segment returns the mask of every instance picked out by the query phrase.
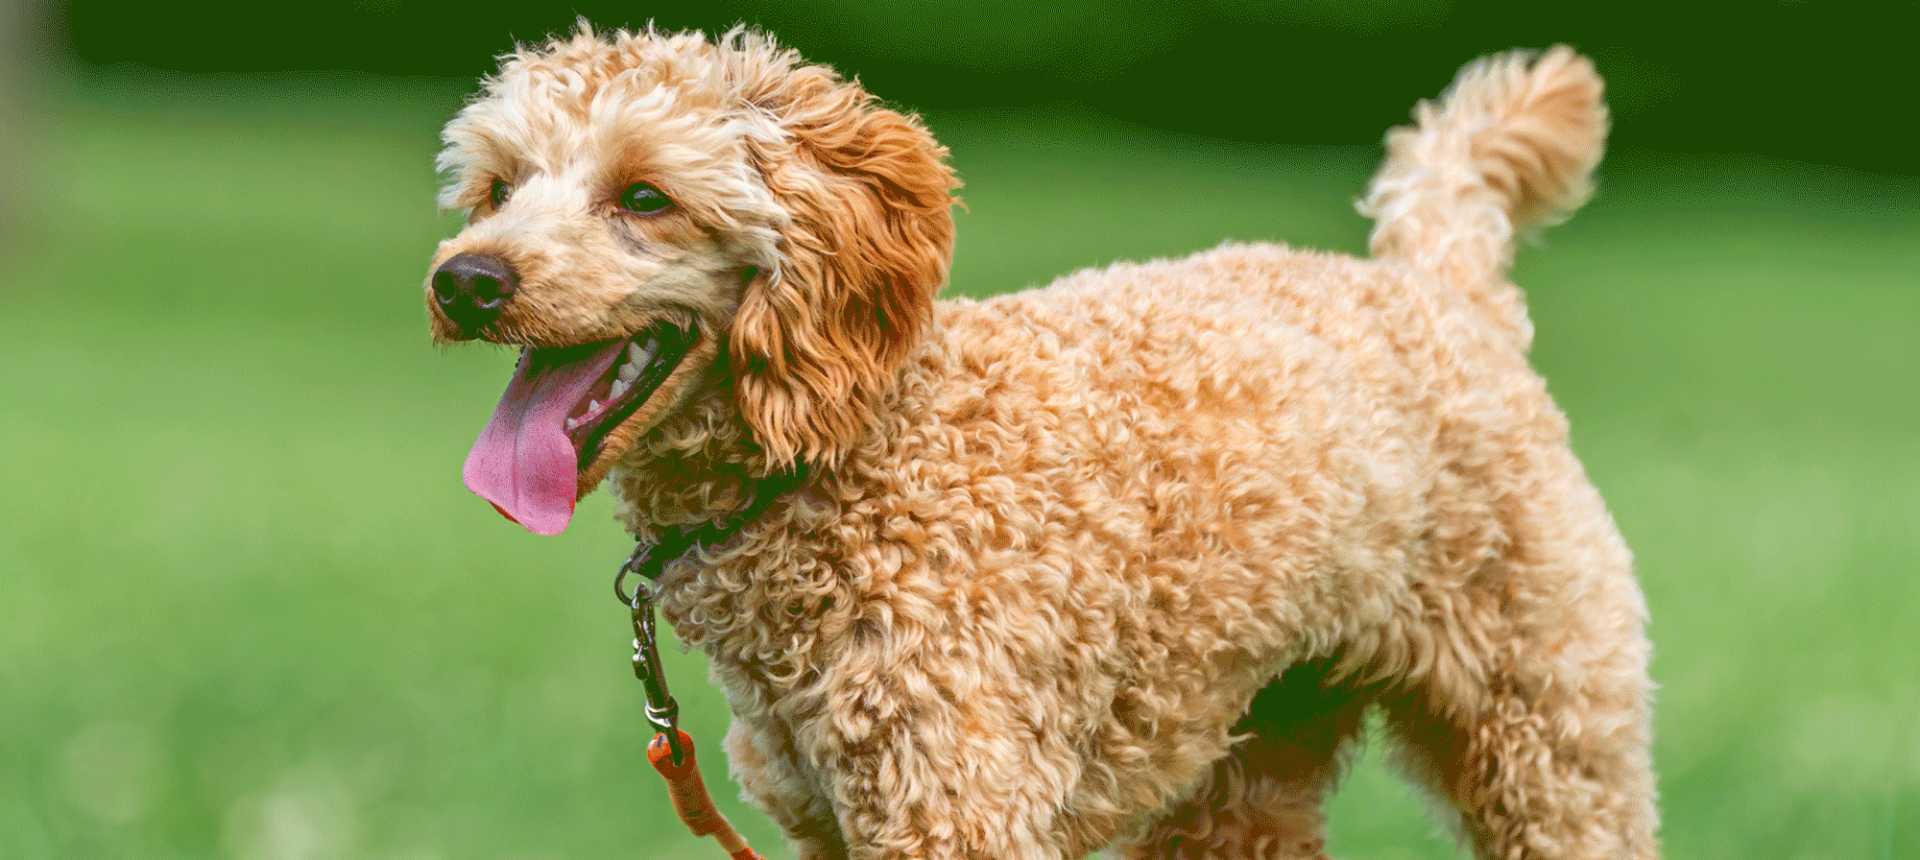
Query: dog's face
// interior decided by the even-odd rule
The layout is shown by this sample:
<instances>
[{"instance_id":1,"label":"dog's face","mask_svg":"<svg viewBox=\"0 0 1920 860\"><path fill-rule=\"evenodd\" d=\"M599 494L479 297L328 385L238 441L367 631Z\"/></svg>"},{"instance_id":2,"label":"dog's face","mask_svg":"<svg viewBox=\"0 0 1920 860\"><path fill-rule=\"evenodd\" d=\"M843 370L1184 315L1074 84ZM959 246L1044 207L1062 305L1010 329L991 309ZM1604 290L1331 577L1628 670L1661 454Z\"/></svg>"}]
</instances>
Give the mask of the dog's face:
<instances>
[{"instance_id":1,"label":"dog's face","mask_svg":"<svg viewBox=\"0 0 1920 860\"><path fill-rule=\"evenodd\" d=\"M701 393L727 389L765 462L831 461L865 429L872 399L885 391L930 314L933 294L944 280L952 238L951 177L937 145L915 120L875 106L862 90L752 34L733 33L716 45L697 36L617 33L605 41L584 29L575 37L513 55L444 132L442 206L469 211L468 226L438 248L425 287L433 337L442 343L477 339L523 347L522 361L465 465L467 485L529 530L550 534L565 528L574 506L666 416Z\"/></svg>"}]
</instances>

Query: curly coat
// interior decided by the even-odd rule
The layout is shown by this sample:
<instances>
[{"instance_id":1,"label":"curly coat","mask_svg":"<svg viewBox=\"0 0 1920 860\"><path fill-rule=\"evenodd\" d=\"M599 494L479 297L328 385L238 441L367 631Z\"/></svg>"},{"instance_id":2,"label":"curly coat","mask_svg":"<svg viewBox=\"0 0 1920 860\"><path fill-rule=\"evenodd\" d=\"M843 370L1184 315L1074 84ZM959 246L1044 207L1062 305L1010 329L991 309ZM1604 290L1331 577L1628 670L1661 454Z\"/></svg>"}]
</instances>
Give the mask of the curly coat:
<instances>
[{"instance_id":1,"label":"curly coat","mask_svg":"<svg viewBox=\"0 0 1920 860\"><path fill-rule=\"evenodd\" d=\"M1368 708L1379 706L1403 759L1481 858L1656 857L1644 607L1623 541L1567 443L1567 424L1526 359L1532 334L1519 290L1506 279L1518 231L1569 213L1586 198L1608 124L1594 68L1566 48L1481 59L1399 130L1361 208L1378 221L1367 260L1261 244L1229 245L1182 260L1116 265L992 300L935 302L953 243L953 176L924 125L760 35L592 34L591 30L513 54L447 130L445 205L472 210L470 224L434 260L482 251L512 262L519 288L495 323L467 332L429 301L436 337L555 347L628 336L666 317L697 325L699 338L666 382L579 469L581 496L610 474L624 524L642 539L742 507L758 482L800 460L813 477L737 537L669 565L661 605L682 640L705 652L736 716L726 744L736 780L805 858L1076 858L1107 845L1124 857L1318 857L1325 843L1321 805ZM628 218L594 201L636 176L657 185L676 205L666 217Z\"/></svg>"}]
</instances>

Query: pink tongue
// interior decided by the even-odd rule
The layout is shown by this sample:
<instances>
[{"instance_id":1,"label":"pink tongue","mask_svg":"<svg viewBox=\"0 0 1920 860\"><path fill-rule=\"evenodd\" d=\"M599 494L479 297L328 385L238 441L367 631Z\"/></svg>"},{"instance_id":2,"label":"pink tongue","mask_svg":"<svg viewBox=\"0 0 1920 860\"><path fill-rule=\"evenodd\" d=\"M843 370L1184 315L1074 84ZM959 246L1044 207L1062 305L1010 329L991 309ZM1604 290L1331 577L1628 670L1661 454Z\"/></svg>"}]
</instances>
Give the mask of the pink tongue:
<instances>
[{"instance_id":1,"label":"pink tongue","mask_svg":"<svg viewBox=\"0 0 1920 860\"><path fill-rule=\"evenodd\" d=\"M505 393L465 461L463 476L466 487L491 503L506 517L539 535L559 534L570 522L577 497L578 455L563 423L620 356L627 342L619 340L604 344L552 349L533 349L524 354Z\"/></svg>"}]
</instances>

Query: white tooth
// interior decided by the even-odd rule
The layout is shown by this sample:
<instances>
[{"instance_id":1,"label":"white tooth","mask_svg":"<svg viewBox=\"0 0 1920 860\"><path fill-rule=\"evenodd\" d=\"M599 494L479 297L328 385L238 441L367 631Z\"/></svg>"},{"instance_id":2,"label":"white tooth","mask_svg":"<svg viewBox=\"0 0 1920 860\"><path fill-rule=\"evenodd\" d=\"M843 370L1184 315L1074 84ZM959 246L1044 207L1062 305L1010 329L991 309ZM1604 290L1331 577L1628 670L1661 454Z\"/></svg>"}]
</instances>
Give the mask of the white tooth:
<instances>
[{"instance_id":1,"label":"white tooth","mask_svg":"<svg viewBox=\"0 0 1920 860\"><path fill-rule=\"evenodd\" d=\"M601 405L597 400L589 399L587 414L590 415L601 410Z\"/></svg>"},{"instance_id":2,"label":"white tooth","mask_svg":"<svg viewBox=\"0 0 1920 860\"><path fill-rule=\"evenodd\" d=\"M618 380L630 383L639 375L641 365L636 362L628 362L621 365L617 372L617 376Z\"/></svg>"},{"instance_id":3,"label":"white tooth","mask_svg":"<svg viewBox=\"0 0 1920 860\"><path fill-rule=\"evenodd\" d=\"M617 380L610 388L610 399L618 399L629 389L630 385L629 381L625 380Z\"/></svg>"},{"instance_id":4,"label":"white tooth","mask_svg":"<svg viewBox=\"0 0 1920 860\"><path fill-rule=\"evenodd\" d=\"M579 420L574 418L569 418L564 422L565 429L570 431L576 429L579 424Z\"/></svg>"},{"instance_id":5,"label":"white tooth","mask_svg":"<svg viewBox=\"0 0 1920 860\"><path fill-rule=\"evenodd\" d=\"M636 363L644 363L645 359L642 348L638 342L634 342L629 344L627 351L632 361Z\"/></svg>"}]
</instances>

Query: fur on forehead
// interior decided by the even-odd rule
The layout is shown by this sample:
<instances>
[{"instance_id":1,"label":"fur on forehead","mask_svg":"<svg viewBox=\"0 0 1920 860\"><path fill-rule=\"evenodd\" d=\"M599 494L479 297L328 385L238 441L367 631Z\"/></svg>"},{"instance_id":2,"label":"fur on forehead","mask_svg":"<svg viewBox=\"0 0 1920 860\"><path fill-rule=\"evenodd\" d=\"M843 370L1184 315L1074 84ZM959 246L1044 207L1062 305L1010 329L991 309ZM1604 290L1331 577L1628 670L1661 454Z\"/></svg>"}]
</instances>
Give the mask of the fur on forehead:
<instances>
[{"instance_id":1,"label":"fur on forehead","mask_svg":"<svg viewBox=\"0 0 1920 860\"><path fill-rule=\"evenodd\" d=\"M437 166L448 177L439 199L445 209L469 209L485 199L494 178L514 184L535 175L586 174L610 184L644 180L656 184L675 201L718 227L773 227L783 217L754 173L746 148L749 137L770 141L786 136L767 99L770 85L804 63L797 53L777 46L770 38L738 27L714 42L697 33L664 34L651 29L598 34L583 20L573 34L536 46L524 46L502 57L500 71L483 80L482 90L446 127Z\"/></svg>"}]
</instances>

